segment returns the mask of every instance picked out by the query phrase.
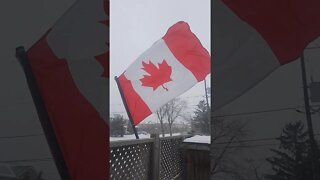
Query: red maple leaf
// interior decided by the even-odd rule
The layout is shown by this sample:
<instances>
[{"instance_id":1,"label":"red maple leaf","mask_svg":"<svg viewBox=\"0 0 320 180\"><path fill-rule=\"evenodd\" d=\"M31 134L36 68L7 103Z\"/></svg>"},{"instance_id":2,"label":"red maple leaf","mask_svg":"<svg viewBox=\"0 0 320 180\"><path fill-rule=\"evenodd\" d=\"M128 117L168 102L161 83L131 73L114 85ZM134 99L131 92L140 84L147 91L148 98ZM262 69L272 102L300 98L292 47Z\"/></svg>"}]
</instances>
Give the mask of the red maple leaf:
<instances>
[{"instance_id":1,"label":"red maple leaf","mask_svg":"<svg viewBox=\"0 0 320 180\"><path fill-rule=\"evenodd\" d=\"M96 60L101 64L104 69L104 71L101 76L107 78L109 77L109 50L110 49L106 49L107 50L103 53L96 56L95 57ZM109 16L109 0L104 0L104 7L105 15ZM98 22L102 24L106 27L104 28L109 28L109 20L106 19ZM106 42L106 43L108 47L109 48L109 42Z\"/></svg>"},{"instance_id":2,"label":"red maple leaf","mask_svg":"<svg viewBox=\"0 0 320 180\"><path fill-rule=\"evenodd\" d=\"M142 62L143 68L140 69L142 69L150 75L143 75L145 76L141 79L139 80L142 82L142 86L151 87L153 88L153 92L154 91L160 86L162 86L167 92L168 90L167 88L163 86L164 83L172 81L172 79L170 78L172 71L171 67L167 64L166 60L163 60L162 63L158 64L159 68L157 68L149 59L149 64Z\"/></svg>"},{"instance_id":3,"label":"red maple leaf","mask_svg":"<svg viewBox=\"0 0 320 180\"><path fill-rule=\"evenodd\" d=\"M104 70L101 76L102 77L108 78L109 74L109 65L108 60L109 56L109 52L109 51L102 54L95 56L96 60L101 64L104 69Z\"/></svg>"}]
</instances>

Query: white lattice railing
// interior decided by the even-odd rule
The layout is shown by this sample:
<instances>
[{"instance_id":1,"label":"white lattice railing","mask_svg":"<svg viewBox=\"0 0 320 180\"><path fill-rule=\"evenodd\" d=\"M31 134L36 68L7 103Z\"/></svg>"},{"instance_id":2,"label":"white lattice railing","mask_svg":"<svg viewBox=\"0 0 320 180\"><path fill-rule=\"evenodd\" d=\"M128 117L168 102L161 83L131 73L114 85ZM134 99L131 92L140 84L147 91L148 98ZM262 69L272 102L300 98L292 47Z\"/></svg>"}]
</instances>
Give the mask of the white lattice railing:
<instances>
[{"instance_id":1,"label":"white lattice railing","mask_svg":"<svg viewBox=\"0 0 320 180\"><path fill-rule=\"evenodd\" d=\"M110 180L148 180L152 179L171 180L178 176L182 171L182 158L181 153L179 148L186 136L176 136L160 138L158 135L153 135L151 139L129 140L116 141L110 143Z\"/></svg>"}]
</instances>

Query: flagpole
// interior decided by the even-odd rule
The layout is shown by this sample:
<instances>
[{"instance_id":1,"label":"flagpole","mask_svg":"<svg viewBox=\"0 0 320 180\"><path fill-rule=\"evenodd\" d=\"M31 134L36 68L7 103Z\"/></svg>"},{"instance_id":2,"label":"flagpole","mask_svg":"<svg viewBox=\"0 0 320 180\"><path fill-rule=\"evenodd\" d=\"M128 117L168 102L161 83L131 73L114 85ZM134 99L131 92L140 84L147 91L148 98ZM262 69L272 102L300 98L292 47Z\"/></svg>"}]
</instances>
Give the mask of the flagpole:
<instances>
[{"instance_id":1,"label":"flagpole","mask_svg":"<svg viewBox=\"0 0 320 180\"><path fill-rule=\"evenodd\" d=\"M208 95L207 91L206 78L204 80L205 93L207 106L208 112L210 108L209 105ZM209 120L210 122L210 113L208 113Z\"/></svg>"},{"instance_id":2,"label":"flagpole","mask_svg":"<svg viewBox=\"0 0 320 180\"><path fill-rule=\"evenodd\" d=\"M130 112L129 111L128 105L127 104L124 98L123 92L120 86L119 81L117 76L114 77L114 78L117 84L122 100L126 110L126 112L132 125L132 127L136 137L136 139L139 139L139 137L135 126Z\"/></svg>"},{"instance_id":3,"label":"flagpole","mask_svg":"<svg viewBox=\"0 0 320 180\"><path fill-rule=\"evenodd\" d=\"M66 180L71 180L63 155L60 148L53 128L49 118L48 112L47 112L41 96L35 79L32 72L31 66L29 63L25 50L23 46L21 46L16 48L16 57L18 60L25 74L29 90L30 90L33 101L37 111L38 116L51 152L56 166L61 177L61 179Z\"/></svg>"},{"instance_id":4,"label":"flagpole","mask_svg":"<svg viewBox=\"0 0 320 180\"><path fill-rule=\"evenodd\" d=\"M319 180L318 163L318 157L317 148L315 142L313 130L311 114L310 109L309 99L307 82L306 75L305 65L304 58L304 54L303 52L300 58L302 79L303 85L304 99L305 105L305 109L307 121L308 131L310 142L311 148L312 166L313 176L313 180Z\"/></svg>"}]
</instances>

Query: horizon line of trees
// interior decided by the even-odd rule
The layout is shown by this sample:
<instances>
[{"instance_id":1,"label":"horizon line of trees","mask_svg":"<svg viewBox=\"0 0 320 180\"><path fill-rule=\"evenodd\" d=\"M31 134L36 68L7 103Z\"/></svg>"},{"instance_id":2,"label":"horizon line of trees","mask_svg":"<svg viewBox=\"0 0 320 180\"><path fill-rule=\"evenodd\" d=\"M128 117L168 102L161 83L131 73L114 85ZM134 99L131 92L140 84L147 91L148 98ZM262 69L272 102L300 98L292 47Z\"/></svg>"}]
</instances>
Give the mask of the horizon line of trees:
<instances>
[{"instance_id":1,"label":"horizon line of trees","mask_svg":"<svg viewBox=\"0 0 320 180\"><path fill-rule=\"evenodd\" d=\"M171 137L173 133L187 133L203 135L210 135L210 122L209 115L210 111L205 100L200 100L196 107L193 111L194 115L192 116L186 112L188 106L186 101L180 98L175 98L160 108L155 113L159 124L154 124L146 125L142 124L136 127L138 133L142 132L153 133L160 133L164 138L165 134L170 134ZM134 134L132 127L131 122L122 115L120 114L114 114L110 119L110 137L122 137L126 134ZM176 123L179 118L184 122L177 125Z\"/></svg>"}]
</instances>

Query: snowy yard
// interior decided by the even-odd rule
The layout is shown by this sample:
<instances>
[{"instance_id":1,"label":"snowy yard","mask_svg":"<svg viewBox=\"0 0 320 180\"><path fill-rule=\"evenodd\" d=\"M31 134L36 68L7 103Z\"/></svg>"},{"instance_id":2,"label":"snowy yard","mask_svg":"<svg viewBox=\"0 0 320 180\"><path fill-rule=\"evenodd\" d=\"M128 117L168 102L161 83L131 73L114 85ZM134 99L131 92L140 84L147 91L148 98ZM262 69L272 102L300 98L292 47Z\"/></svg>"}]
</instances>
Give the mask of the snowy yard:
<instances>
[{"instance_id":1,"label":"snowy yard","mask_svg":"<svg viewBox=\"0 0 320 180\"><path fill-rule=\"evenodd\" d=\"M206 136L196 135L195 136L188 138L185 139L184 142L197 143L210 144L210 136ZM136 139L135 135L133 134L129 135L125 135L122 137L110 137L110 141L118 141L125 140ZM150 134L140 134L139 137L141 139L146 139L150 138ZM177 136L182 135L181 133L175 133L171 136ZM165 137L169 137L171 135L169 134L165 134ZM160 136L161 137L162 137L161 133Z\"/></svg>"},{"instance_id":2,"label":"snowy yard","mask_svg":"<svg viewBox=\"0 0 320 180\"><path fill-rule=\"evenodd\" d=\"M136 139L135 135L133 134L129 135L125 135L122 137L110 137L110 141L118 141L125 140ZM139 139L146 139L150 138L150 134L139 134ZM176 133L172 134L172 136L178 136L182 134L180 133ZM169 134L165 134L165 137L169 137L171 135ZM159 136L162 137L161 133Z\"/></svg>"}]
</instances>

